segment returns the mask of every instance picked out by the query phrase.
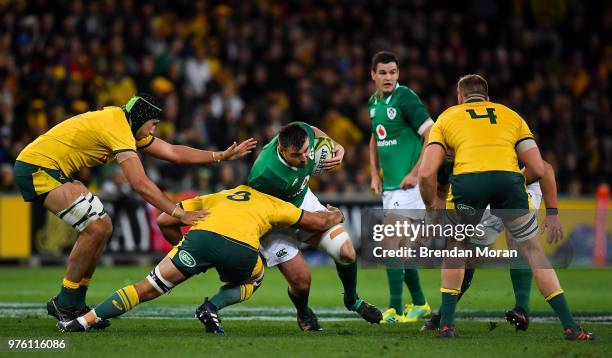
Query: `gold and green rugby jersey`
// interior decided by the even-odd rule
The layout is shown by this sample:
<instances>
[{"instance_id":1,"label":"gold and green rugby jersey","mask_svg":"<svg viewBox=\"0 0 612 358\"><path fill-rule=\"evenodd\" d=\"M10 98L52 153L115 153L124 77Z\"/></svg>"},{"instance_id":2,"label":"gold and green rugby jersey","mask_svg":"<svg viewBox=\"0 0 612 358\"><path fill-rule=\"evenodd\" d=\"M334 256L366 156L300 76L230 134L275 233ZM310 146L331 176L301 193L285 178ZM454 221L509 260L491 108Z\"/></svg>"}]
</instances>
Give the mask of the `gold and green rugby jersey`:
<instances>
[{"instance_id":1,"label":"gold and green rugby jersey","mask_svg":"<svg viewBox=\"0 0 612 358\"><path fill-rule=\"evenodd\" d=\"M304 211L287 202L270 195L265 194L245 185L241 185L235 188L212 194L197 197L182 201L181 204L186 211L192 211L206 209L210 212L203 220L195 223L189 230L206 230L246 244L255 249L259 248L260 244L259 239L274 226L279 225L290 226L299 222Z\"/></svg>"},{"instance_id":2,"label":"gold and green rugby jersey","mask_svg":"<svg viewBox=\"0 0 612 358\"><path fill-rule=\"evenodd\" d=\"M137 143L133 135L124 112L120 107L106 107L101 110L87 112L70 118L58 124L29 144L18 156L17 160L46 168L60 170L65 176L70 176L75 172L85 167L93 167L113 160L116 154L125 151L134 151L138 148L143 149L152 143L154 137L148 136Z\"/></svg>"},{"instance_id":3,"label":"gold and green rugby jersey","mask_svg":"<svg viewBox=\"0 0 612 358\"><path fill-rule=\"evenodd\" d=\"M470 101L449 108L441 114L431 130L429 138L429 144L441 145L446 152L449 148L455 152L453 175L492 171L506 171L520 173L515 146L525 139L533 139L533 135L527 124L520 115L503 105L487 101Z\"/></svg>"}]
</instances>

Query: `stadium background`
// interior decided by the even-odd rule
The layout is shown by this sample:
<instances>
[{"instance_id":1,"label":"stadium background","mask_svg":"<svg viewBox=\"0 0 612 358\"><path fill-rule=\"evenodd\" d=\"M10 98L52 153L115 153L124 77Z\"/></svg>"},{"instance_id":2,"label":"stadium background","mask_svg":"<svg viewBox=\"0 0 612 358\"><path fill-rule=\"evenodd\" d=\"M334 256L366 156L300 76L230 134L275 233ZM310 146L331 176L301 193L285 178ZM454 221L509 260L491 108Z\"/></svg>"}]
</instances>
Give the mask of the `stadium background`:
<instances>
[{"instance_id":1,"label":"stadium background","mask_svg":"<svg viewBox=\"0 0 612 358\"><path fill-rule=\"evenodd\" d=\"M298 1L225 2L221 1L0 1L0 206L3 220L0 256L29 256L29 252L55 255L71 245L61 224L39 207L22 204L16 193L12 165L21 148L52 126L73 115L108 105L123 105L135 91L150 92L161 98L166 108L157 135L167 141L209 149L224 149L236 140L256 137L260 149L284 124L297 119L318 126L347 149L342 168L312 181L313 191L323 193L333 202L349 197L364 205L375 205L379 200L370 195L368 159L369 119L365 106L373 90L368 61L377 50L390 49L400 57L401 83L411 86L420 96L433 118L457 101L454 86L459 75L474 72L487 76L493 100L509 105L527 119L547 160L554 166L561 197L593 200L598 185L607 182L612 174L612 121L610 117L610 81L612 70L612 47L608 40L612 31L612 15L607 2L549 1L469 1L464 4L435 4L424 1L330 1L314 4ZM117 226L108 251L147 252L166 249L154 225L145 224L156 214L131 190L116 164L81 171L75 176L104 198ZM208 166L180 166L144 157L147 174L162 188L181 197L231 187L244 182L256 153L243 160Z\"/></svg>"},{"instance_id":2,"label":"stadium background","mask_svg":"<svg viewBox=\"0 0 612 358\"><path fill-rule=\"evenodd\" d=\"M125 103L136 91L149 92L161 98L166 108L157 135L167 141L207 149L224 149L234 141L253 137L259 141L258 150L285 124L296 119L319 127L347 149L341 169L314 179L311 186L324 200L341 205L354 222L365 207L379 205L380 199L370 194L368 159L369 119L365 104L374 89L369 74L370 57L381 48L395 52L400 60L400 83L410 86L420 97L434 120L444 109L456 103L455 84L460 75L473 72L484 75L489 82L491 99L514 109L528 121L545 158L555 169L562 209L577 210L561 216L567 234L581 250L584 265L591 266L597 191L612 178L612 119L610 115L610 83L612 72L612 7L605 1L538 0L438 2L420 0L402 1L162 1L105 0L95 1L0 0L0 258L4 279L16 285L16 293L5 293L1 301L44 302L56 289L63 267L33 274L26 264L62 263L76 236L59 221L39 206L25 204L17 193L11 165L23 147L54 125L77 113ZM157 214L132 191L116 164L81 171L75 176L102 197L116 227L102 263L151 264L167 247L151 220ZM206 166L179 166L143 157L148 176L176 199L243 184L256 153L242 160ZM604 292L579 308L609 315L610 284L604 279L606 271L585 271L594 291ZM32 294L17 281L30 282L54 274L47 294ZM136 276L103 267L96 276L120 280L140 278L145 269L136 267ZM314 279L337 290L333 271L319 268ZM263 304L289 306L288 299L261 292ZM378 304L385 305L385 286L382 280L377 287L368 288ZM312 293L316 304L340 306L320 290ZM103 298L116 284L102 281L100 291L92 291L93 298ZM285 290L284 282L272 271L266 285ZM424 273L434 281L425 285L433 296L438 274ZM610 242L610 209L603 240ZM486 301L470 301L480 308L497 308ZM385 278L366 271L367 283ZM610 208L600 189L600 207ZM184 294L174 303L193 303ZM316 255L310 256L311 263L322 263ZM581 283L582 273L572 279Z\"/></svg>"}]
</instances>

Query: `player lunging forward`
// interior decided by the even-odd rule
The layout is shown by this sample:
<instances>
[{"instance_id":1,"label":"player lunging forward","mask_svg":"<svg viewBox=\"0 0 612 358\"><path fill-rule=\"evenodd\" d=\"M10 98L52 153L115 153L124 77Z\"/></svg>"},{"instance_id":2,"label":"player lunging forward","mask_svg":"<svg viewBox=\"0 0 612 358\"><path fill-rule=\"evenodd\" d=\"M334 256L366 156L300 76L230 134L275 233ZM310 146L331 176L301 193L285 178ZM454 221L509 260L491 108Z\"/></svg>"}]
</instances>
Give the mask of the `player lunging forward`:
<instances>
[{"instance_id":1,"label":"player lunging forward","mask_svg":"<svg viewBox=\"0 0 612 358\"><path fill-rule=\"evenodd\" d=\"M50 299L47 305L48 313L59 320L72 319L87 310L85 296L98 261L112 232L112 224L100 200L87 189L82 183L71 178L74 173L85 167L92 167L115 160L119 164L129 183L145 200L162 211L179 219L183 224L190 224L204 217L206 210L187 212L175 206L146 175L136 150L140 150L157 158L185 164L203 164L239 158L249 153L256 143L251 139L238 145L234 144L224 152L210 152L183 146L172 145L152 136L161 117L162 107L151 95L135 95L124 107L106 107L102 110L84 113L71 118L57 125L28 145L19 155L15 164L16 181L25 201L40 201L45 207L71 226L80 234L69 256L67 270L58 295ZM102 329L109 322L103 321L96 326Z\"/></svg>"},{"instance_id":2,"label":"player lunging forward","mask_svg":"<svg viewBox=\"0 0 612 358\"><path fill-rule=\"evenodd\" d=\"M167 256L156 266L146 278L134 285L129 285L116 291L92 310L74 320L58 322L58 328L63 331L75 332L87 330L101 320L119 316L131 310L140 303L154 299L169 291L188 278L213 268L217 271L221 280L225 284L209 301L207 297L203 304L196 309L196 316L204 325L208 333L224 333L218 311L226 306L249 299L262 282L264 275L263 264L258 252L261 237L274 225L289 226L293 225L310 230L325 230L343 221L343 215L338 209L330 207L326 210L314 213L305 211L279 199L259 192L247 186L242 185L233 189L185 200L180 204L187 210L208 210L209 214L204 221L195 222L183 240L169 252ZM166 227L175 227L180 221L166 214L162 214L158 221ZM175 235L180 235L178 228Z\"/></svg>"}]
</instances>

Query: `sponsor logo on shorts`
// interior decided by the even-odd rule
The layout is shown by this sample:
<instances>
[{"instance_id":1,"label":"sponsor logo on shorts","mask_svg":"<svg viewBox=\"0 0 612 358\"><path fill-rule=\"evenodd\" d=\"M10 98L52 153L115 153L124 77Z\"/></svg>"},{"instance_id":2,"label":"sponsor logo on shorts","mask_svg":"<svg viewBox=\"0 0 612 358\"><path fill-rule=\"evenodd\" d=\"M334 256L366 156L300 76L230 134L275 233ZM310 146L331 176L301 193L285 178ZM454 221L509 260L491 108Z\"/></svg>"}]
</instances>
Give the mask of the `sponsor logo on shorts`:
<instances>
[{"instance_id":1,"label":"sponsor logo on shorts","mask_svg":"<svg viewBox=\"0 0 612 358\"><path fill-rule=\"evenodd\" d=\"M456 206L458 211L462 214L469 215L471 216L476 214L476 210L472 207L468 205L463 204L459 204Z\"/></svg>"},{"instance_id":2,"label":"sponsor logo on shorts","mask_svg":"<svg viewBox=\"0 0 612 358\"><path fill-rule=\"evenodd\" d=\"M281 248L283 249L278 250L276 253L277 258L281 258L287 255L288 254L285 248Z\"/></svg>"},{"instance_id":3,"label":"sponsor logo on shorts","mask_svg":"<svg viewBox=\"0 0 612 358\"><path fill-rule=\"evenodd\" d=\"M185 266L190 267L195 267L196 263L195 259L193 258L191 254L186 251L182 250L179 253L179 259Z\"/></svg>"}]
</instances>

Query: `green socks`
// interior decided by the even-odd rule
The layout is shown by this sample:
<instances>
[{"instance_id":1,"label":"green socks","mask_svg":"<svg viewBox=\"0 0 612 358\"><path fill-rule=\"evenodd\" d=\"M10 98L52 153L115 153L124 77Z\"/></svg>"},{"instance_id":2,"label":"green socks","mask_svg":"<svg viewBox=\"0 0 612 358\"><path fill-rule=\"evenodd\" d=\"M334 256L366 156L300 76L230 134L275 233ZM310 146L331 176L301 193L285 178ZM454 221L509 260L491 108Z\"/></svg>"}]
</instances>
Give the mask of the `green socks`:
<instances>
[{"instance_id":1,"label":"green socks","mask_svg":"<svg viewBox=\"0 0 612 358\"><path fill-rule=\"evenodd\" d=\"M579 329L571 314L562 289L556 292L546 297L546 300L550 305L556 313L560 320L564 328L571 328L575 332Z\"/></svg>"},{"instance_id":2,"label":"green socks","mask_svg":"<svg viewBox=\"0 0 612 358\"><path fill-rule=\"evenodd\" d=\"M83 308L85 305L85 297L84 292L80 289L80 285L65 278L64 277L62 286L58 295L58 303L60 307L65 308Z\"/></svg>"},{"instance_id":3,"label":"green socks","mask_svg":"<svg viewBox=\"0 0 612 358\"><path fill-rule=\"evenodd\" d=\"M300 296L293 295L288 289L288 295L291 300L296 308L298 316L302 317L306 316L307 312L308 304L308 294Z\"/></svg>"},{"instance_id":4,"label":"green socks","mask_svg":"<svg viewBox=\"0 0 612 358\"><path fill-rule=\"evenodd\" d=\"M418 306L426 304L426 302L420 283L420 281L417 269L409 268L411 269L406 268L404 272L403 278L410 292L413 304ZM401 300L401 292L400 294L400 302Z\"/></svg>"},{"instance_id":5,"label":"green socks","mask_svg":"<svg viewBox=\"0 0 612 358\"><path fill-rule=\"evenodd\" d=\"M532 273L531 269L510 269L510 275L514 292L516 302L516 306L520 307L527 312L529 312L529 302L531 289L532 277Z\"/></svg>"},{"instance_id":6,"label":"green socks","mask_svg":"<svg viewBox=\"0 0 612 358\"><path fill-rule=\"evenodd\" d=\"M441 319L440 323L440 327L443 327L445 325L454 325L455 311L460 291L458 290L441 288L442 296L442 303L440 309Z\"/></svg>"},{"instance_id":7,"label":"green socks","mask_svg":"<svg viewBox=\"0 0 612 358\"><path fill-rule=\"evenodd\" d=\"M355 262L348 265L343 265L336 262L336 267L338 275L343 285L344 291L344 302L346 307L349 308L357 301L358 297L356 290L357 280L357 263Z\"/></svg>"},{"instance_id":8,"label":"green socks","mask_svg":"<svg viewBox=\"0 0 612 358\"><path fill-rule=\"evenodd\" d=\"M106 319L122 315L137 306L140 302L139 297L134 286L130 285L116 291L101 303L95 307L96 316L101 319Z\"/></svg>"},{"instance_id":9,"label":"green socks","mask_svg":"<svg viewBox=\"0 0 612 358\"><path fill-rule=\"evenodd\" d=\"M404 269L392 268L386 268L390 297L389 308L394 308L398 314L402 314L403 310L402 305L403 283L404 279Z\"/></svg>"}]
</instances>

